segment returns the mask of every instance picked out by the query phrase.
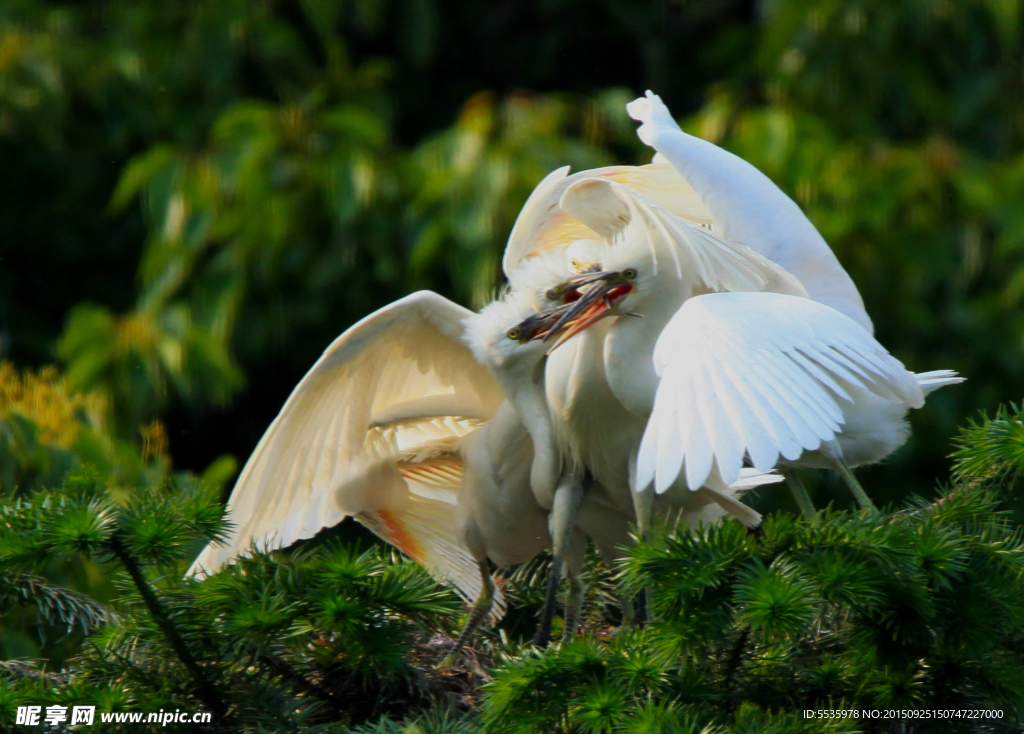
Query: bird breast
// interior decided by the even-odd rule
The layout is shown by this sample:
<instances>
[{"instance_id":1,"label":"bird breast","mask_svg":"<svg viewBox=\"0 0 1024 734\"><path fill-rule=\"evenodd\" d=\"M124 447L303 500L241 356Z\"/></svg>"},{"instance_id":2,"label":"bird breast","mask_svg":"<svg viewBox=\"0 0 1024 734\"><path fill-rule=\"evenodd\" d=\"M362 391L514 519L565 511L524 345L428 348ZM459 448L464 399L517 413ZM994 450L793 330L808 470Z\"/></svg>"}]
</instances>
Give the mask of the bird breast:
<instances>
[{"instance_id":1,"label":"bird breast","mask_svg":"<svg viewBox=\"0 0 1024 734\"><path fill-rule=\"evenodd\" d=\"M607 491L612 503L626 512L631 512L633 505L629 487L629 454L638 444L643 433L644 421L631 414L613 394L604 369L603 348L610 323L605 320L575 337L550 355L545 375L546 391L556 438L574 471L588 470Z\"/></svg>"}]
</instances>

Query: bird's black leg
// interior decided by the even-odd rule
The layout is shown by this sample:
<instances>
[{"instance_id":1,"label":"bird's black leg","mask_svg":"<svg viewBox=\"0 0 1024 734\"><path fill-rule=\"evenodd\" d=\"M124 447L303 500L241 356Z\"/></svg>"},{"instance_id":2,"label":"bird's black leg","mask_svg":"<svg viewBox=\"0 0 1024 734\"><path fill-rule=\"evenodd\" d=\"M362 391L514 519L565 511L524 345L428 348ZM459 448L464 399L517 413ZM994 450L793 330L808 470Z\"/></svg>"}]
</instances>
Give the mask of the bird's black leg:
<instances>
[{"instance_id":1,"label":"bird's black leg","mask_svg":"<svg viewBox=\"0 0 1024 734\"><path fill-rule=\"evenodd\" d=\"M551 640L551 629L557 597L557 592L565 556L575 523L575 515L584 494L582 483L573 477L567 476L562 479L555 492L552 510L549 520L551 526L553 562L546 595L539 626L533 640L534 645L545 648Z\"/></svg>"},{"instance_id":2,"label":"bird's black leg","mask_svg":"<svg viewBox=\"0 0 1024 734\"><path fill-rule=\"evenodd\" d=\"M480 595L473 604L464 627L453 648L438 666L442 668L449 667L454 664L460 651L469 643L479 626L490 612L493 605L495 594L495 586L486 561L477 562L483 583Z\"/></svg>"},{"instance_id":3,"label":"bird's black leg","mask_svg":"<svg viewBox=\"0 0 1024 734\"><path fill-rule=\"evenodd\" d=\"M787 467L779 469L785 478L786 482L797 505L805 519L812 523L816 522L818 518L818 514L797 472L794 468Z\"/></svg>"},{"instance_id":4,"label":"bird's black leg","mask_svg":"<svg viewBox=\"0 0 1024 734\"><path fill-rule=\"evenodd\" d=\"M562 564L562 558L554 557L552 561L544 604L542 608L538 627L532 641L535 646L543 648L547 647L550 642L554 612L557 601L557 592L561 576Z\"/></svg>"}]
</instances>

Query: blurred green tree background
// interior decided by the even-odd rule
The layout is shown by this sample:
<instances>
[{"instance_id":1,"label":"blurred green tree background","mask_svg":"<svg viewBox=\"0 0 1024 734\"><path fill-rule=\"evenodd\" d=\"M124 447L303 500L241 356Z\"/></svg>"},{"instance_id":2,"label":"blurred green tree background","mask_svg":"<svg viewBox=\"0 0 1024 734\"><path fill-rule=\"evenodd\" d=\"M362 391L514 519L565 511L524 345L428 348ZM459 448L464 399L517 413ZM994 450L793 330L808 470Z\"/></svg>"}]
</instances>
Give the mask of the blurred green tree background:
<instances>
[{"instance_id":1,"label":"blurred green tree background","mask_svg":"<svg viewBox=\"0 0 1024 734\"><path fill-rule=\"evenodd\" d=\"M232 709L224 730L292 731L334 720L320 731L400 732L539 731L699 731L712 720L742 731L821 731L792 712L800 705L1000 706L1021 715L1023 454L1020 408L995 409L1021 397L1024 342L1024 3L1008 0L490 0L222 0L98 2L6 0L0 6L0 681L0 715L24 702L93 701L113 711L198 703ZM815 527L780 513L757 543L731 526L634 553L622 577L636 588L667 577L656 626L603 642L593 634L544 654L517 649L538 600L543 562L528 565L508 581L521 610L480 644L497 671L490 687L434 672L432 643L458 629L460 604L410 563L329 539L290 556L258 556L201 585L180 578L202 543L224 531L220 511L234 476L296 382L334 337L367 313L422 287L478 308L501 282L500 256L515 217L534 184L555 167L647 162L623 104L649 87L663 96L687 128L760 166L806 210L860 287L882 343L914 370L957 368L969 382L937 393L914 416L910 444L861 477L878 502L901 508L879 521L836 511ZM456 701L470 719L422 719L418 730L375 718L411 714L439 700ZM961 434L958 469L950 480L951 437L981 409L993 416ZM847 505L846 493L821 478L811 482L818 504ZM765 493L754 502L787 507L784 492Z\"/></svg>"},{"instance_id":2,"label":"blurred green tree background","mask_svg":"<svg viewBox=\"0 0 1024 734\"><path fill-rule=\"evenodd\" d=\"M957 418L1016 397L1022 356L1024 137L1021 7L1014 2L739 0L661 1L639 6L617 0L441 3L431 0L73 3L10 0L0 7L0 153L5 165L0 197L0 355L22 366L60 363L71 388L103 397L108 428L119 438L138 442L140 428L162 417L176 466L199 471L223 453L245 458L295 382L334 336L364 314L416 288L428 287L477 307L500 281L499 256L515 215L533 185L552 168L647 160L621 105L648 86L659 92L693 131L742 155L763 169L805 208L861 288L882 342L913 369L957 368L971 381L937 395L915 418L915 439L885 465L867 471L885 501L934 490Z\"/></svg>"}]
</instances>

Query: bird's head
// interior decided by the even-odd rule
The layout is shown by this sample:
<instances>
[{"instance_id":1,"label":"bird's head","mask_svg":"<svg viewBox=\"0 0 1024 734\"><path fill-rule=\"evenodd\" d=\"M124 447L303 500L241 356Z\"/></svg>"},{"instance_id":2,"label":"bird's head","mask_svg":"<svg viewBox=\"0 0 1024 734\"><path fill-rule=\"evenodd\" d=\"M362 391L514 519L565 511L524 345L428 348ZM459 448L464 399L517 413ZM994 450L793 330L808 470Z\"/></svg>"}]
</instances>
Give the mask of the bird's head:
<instances>
[{"instance_id":1,"label":"bird's head","mask_svg":"<svg viewBox=\"0 0 1024 734\"><path fill-rule=\"evenodd\" d=\"M574 273L550 289L552 295L561 295L561 301L537 314L537 319L553 321L544 331L534 333L533 339L548 342L550 352L565 341L606 317L617 315L634 315L633 309L642 306L647 296L659 287L660 281L675 276L658 270L656 256L646 248L627 248L617 245L580 241L570 246L566 252L566 259Z\"/></svg>"},{"instance_id":2,"label":"bird's head","mask_svg":"<svg viewBox=\"0 0 1024 734\"><path fill-rule=\"evenodd\" d=\"M611 315L619 314L638 307L652 295L664 289L679 290L679 276L660 248L626 240L613 243L575 242L566 249L566 257L574 274L552 289L558 292L569 292L575 288L579 291L572 300L577 300L581 295L595 287L586 285L588 278L604 285L603 295L608 295L614 288L620 288L612 299L617 307Z\"/></svg>"},{"instance_id":3,"label":"bird's head","mask_svg":"<svg viewBox=\"0 0 1024 734\"><path fill-rule=\"evenodd\" d=\"M588 267L601 267L595 264L598 258L594 256L605 246L601 243L589 240L578 240L566 248L551 249L540 252L526 260L520 268L509 274L511 290L529 301L537 312L560 306L577 298L580 294L567 284L567 279L580 274Z\"/></svg>"},{"instance_id":4,"label":"bird's head","mask_svg":"<svg viewBox=\"0 0 1024 734\"><path fill-rule=\"evenodd\" d=\"M464 339L478 361L490 370L500 380L507 377L530 376L543 360L548 348L541 338L560 317L565 306L561 305L542 311L536 310L529 295L516 291L511 291L486 306L478 313L466 319Z\"/></svg>"}]
</instances>

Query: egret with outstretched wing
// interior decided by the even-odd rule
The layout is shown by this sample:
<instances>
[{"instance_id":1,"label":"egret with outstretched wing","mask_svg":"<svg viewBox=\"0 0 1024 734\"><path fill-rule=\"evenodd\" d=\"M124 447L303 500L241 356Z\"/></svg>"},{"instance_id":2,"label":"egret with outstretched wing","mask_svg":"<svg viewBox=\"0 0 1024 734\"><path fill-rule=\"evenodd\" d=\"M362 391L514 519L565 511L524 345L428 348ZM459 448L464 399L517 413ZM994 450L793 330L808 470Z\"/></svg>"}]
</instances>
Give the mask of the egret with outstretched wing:
<instances>
[{"instance_id":1,"label":"egret with outstretched wing","mask_svg":"<svg viewBox=\"0 0 1024 734\"><path fill-rule=\"evenodd\" d=\"M189 574L210 574L254 545L264 550L284 547L352 517L456 588L470 601L479 598L484 589L476 560L460 540L458 499L465 464L457 449L458 442L494 416L505 395L462 342L463 321L473 313L430 291L411 294L361 320L332 343L292 393L247 462L230 496L226 518L235 525L225 544L210 544L193 563Z\"/></svg>"}]
</instances>

